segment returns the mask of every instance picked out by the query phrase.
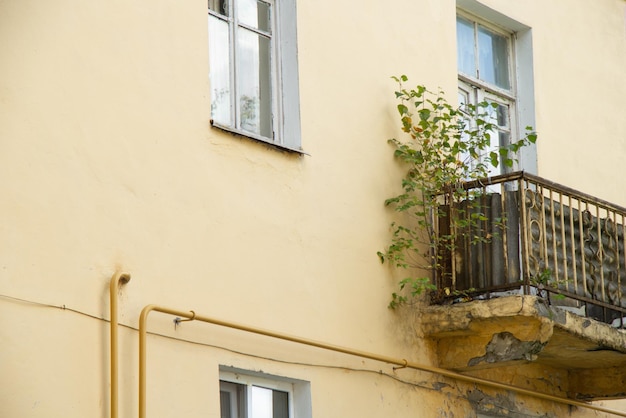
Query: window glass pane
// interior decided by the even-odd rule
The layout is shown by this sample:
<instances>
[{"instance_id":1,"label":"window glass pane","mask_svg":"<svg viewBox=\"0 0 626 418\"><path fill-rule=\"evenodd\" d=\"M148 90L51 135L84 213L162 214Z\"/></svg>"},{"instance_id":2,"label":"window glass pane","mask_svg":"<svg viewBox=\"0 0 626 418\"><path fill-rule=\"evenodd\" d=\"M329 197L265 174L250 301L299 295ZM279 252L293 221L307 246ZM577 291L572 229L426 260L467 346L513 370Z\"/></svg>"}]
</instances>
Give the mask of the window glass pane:
<instances>
[{"instance_id":1,"label":"window glass pane","mask_svg":"<svg viewBox=\"0 0 626 418\"><path fill-rule=\"evenodd\" d=\"M505 147L509 145L510 143L510 132L500 131L498 132L499 146L501 147Z\"/></svg>"},{"instance_id":2,"label":"window glass pane","mask_svg":"<svg viewBox=\"0 0 626 418\"><path fill-rule=\"evenodd\" d=\"M490 122L496 125L498 129L504 130L508 130L510 125L509 110L509 106L505 104L501 104L496 102L489 101L490 105L487 109L489 122Z\"/></svg>"},{"instance_id":3,"label":"window glass pane","mask_svg":"<svg viewBox=\"0 0 626 418\"><path fill-rule=\"evenodd\" d=\"M507 128L509 127L509 111L508 106L498 104L498 107L496 109L496 113L497 117L496 118L498 127Z\"/></svg>"},{"instance_id":4,"label":"window glass pane","mask_svg":"<svg viewBox=\"0 0 626 418\"><path fill-rule=\"evenodd\" d=\"M482 27L479 27L478 37L479 55L479 78L504 89L510 89L509 70L509 55L508 38L494 33Z\"/></svg>"},{"instance_id":5,"label":"window glass pane","mask_svg":"<svg viewBox=\"0 0 626 418\"><path fill-rule=\"evenodd\" d=\"M459 91L458 94L458 102L459 106L461 109L465 107L467 104L467 96L464 91Z\"/></svg>"},{"instance_id":6,"label":"window glass pane","mask_svg":"<svg viewBox=\"0 0 626 418\"><path fill-rule=\"evenodd\" d=\"M229 0L208 0L208 4L209 10L222 15L225 16L229 16Z\"/></svg>"},{"instance_id":7,"label":"window glass pane","mask_svg":"<svg viewBox=\"0 0 626 418\"><path fill-rule=\"evenodd\" d=\"M273 401L272 396L272 390L255 386L251 387L251 397L250 418L272 418Z\"/></svg>"},{"instance_id":8,"label":"window glass pane","mask_svg":"<svg viewBox=\"0 0 626 418\"><path fill-rule=\"evenodd\" d=\"M226 391L220 391L220 418L231 418L233 417L233 413L231 407L230 393Z\"/></svg>"},{"instance_id":9,"label":"window glass pane","mask_svg":"<svg viewBox=\"0 0 626 418\"><path fill-rule=\"evenodd\" d=\"M506 147L510 144L511 140L510 127L509 106L505 105L499 104L496 110L496 120L498 127L498 145L501 147ZM501 167L501 173L504 173L510 170L510 167L503 165Z\"/></svg>"},{"instance_id":10,"label":"window glass pane","mask_svg":"<svg viewBox=\"0 0 626 418\"><path fill-rule=\"evenodd\" d=\"M486 153L493 152L499 153L499 147L507 147L510 143L510 128L509 106L505 104L502 104L490 101L490 104L496 103L495 107L491 106L487 108L488 112L489 121L497 126L489 132L490 138L490 146L486 149ZM510 168L503 164L499 164L498 167L489 167L489 171L488 175L492 176L506 173Z\"/></svg>"},{"instance_id":11,"label":"window glass pane","mask_svg":"<svg viewBox=\"0 0 626 418\"><path fill-rule=\"evenodd\" d=\"M489 102L490 106L486 107L487 117L486 116L487 121L491 123L497 125L491 128L487 133L489 136L489 144L481 153L482 156L489 156L491 152L498 152L498 147L499 145L498 140L497 117L497 113L496 108L491 106L492 102ZM488 175L491 176L501 174L500 167L494 167L488 164Z\"/></svg>"},{"instance_id":12,"label":"window glass pane","mask_svg":"<svg viewBox=\"0 0 626 418\"><path fill-rule=\"evenodd\" d=\"M458 99L459 109L463 112L467 112L467 107L470 103L470 93L463 88L459 87L458 92ZM465 131L471 127L471 121L466 113L462 113L462 126L460 126L461 131L460 134L460 138L459 138L462 143L467 143L468 139L469 139L468 135ZM468 150L462 148L459 155L458 154L458 159L463 162L470 162L471 158L470 154Z\"/></svg>"},{"instance_id":13,"label":"window glass pane","mask_svg":"<svg viewBox=\"0 0 626 418\"><path fill-rule=\"evenodd\" d=\"M238 40L238 97L241 129L269 138L272 138L271 102L270 39L266 37L244 29L240 29Z\"/></svg>"},{"instance_id":14,"label":"window glass pane","mask_svg":"<svg viewBox=\"0 0 626 418\"><path fill-rule=\"evenodd\" d=\"M210 78L211 88L211 111L212 119L217 123L228 126L233 126L231 95L231 76L229 44L229 28L227 22L210 15L209 16L208 28L209 48Z\"/></svg>"},{"instance_id":15,"label":"window glass pane","mask_svg":"<svg viewBox=\"0 0 626 418\"><path fill-rule=\"evenodd\" d=\"M288 394L289 393L275 390L273 392L273 418L289 418Z\"/></svg>"},{"instance_id":16,"label":"window glass pane","mask_svg":"<svg viewBox=\"0 0 626 418\"><path fill-rule=\"evenodd\" d=\"M470 92L466 90L463 88L459 87L458 92L458 101L459 109L465 112L467 112L467 105L470 104Z\"/></svg>"},{"instance_id":17,"label":"window glass pane","mask_svg":"<svg viewBox=\"0 0 626 418\"><path fill-rule=\"evenodd\" d=\"M237 4L237 15L240 22L246 25L269 33L270 31L270 6L268 3L258 0L240 0Z\"/></svg>"},{"instance_id":18,"label":"window glass pane","mask_svg":"<svg viewBox=\"0 0 626 418\"><path fill-rule=\"evenodd\" d=\"M461 18L457 18L457 50L458 70L461 72L472 76L476 76L475 52L474 45L474 24Z\"/></svg>"},{"instance_id":19,"label":"window glass pane","mask_svg":"<svg viewBox=\"0 0 626 418\"><path fill-rule=\"evenodd\" d=\"M246 386L229 382L220 381L220 418L246 418L245 413L246 409L245 404L246 390Z\"/></svg>"}]
</instances>

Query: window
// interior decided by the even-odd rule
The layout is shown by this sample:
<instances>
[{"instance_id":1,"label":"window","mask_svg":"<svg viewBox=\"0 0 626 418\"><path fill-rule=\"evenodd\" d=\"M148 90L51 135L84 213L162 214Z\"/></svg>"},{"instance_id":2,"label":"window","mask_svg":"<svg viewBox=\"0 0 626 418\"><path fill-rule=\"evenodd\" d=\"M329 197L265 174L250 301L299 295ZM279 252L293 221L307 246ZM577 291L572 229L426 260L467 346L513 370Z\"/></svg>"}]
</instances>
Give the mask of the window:
<instances>
[{"instance_id":1,"label":"window","mask_svg":"<svg viewBox=\"0 0 626 418\"><path fill-rule=\"evenodd\" d=\"M299 150L300 146L297 65L295 0L208 0L208 26L212 124L217 127L290 149Z\"/></svg>"},{"instance_id":2,"label":"window","mask_svg":"<svg viewBox=\"0 0 626 418\"><path fill-rule=\"evenodd\" d=\"M220 373L220 418L311 418L309 382L280 378L252 372L244 373L230 368L224 368Z\"/></svg>"},{"instance_id":3,"label":"window","mask_svg":"<svg viewBox=\"0 0 626 418\"><path fill-rule=\"evenodd\" d=\"M520 128L531 126L537 129L535 121L533 58L533 33L530 27L476 0L455 0L458 8L457 23L459 98L460 103L474 103L485 100L497 103L498 107L494 116L499 116L497 135L492 136L504 141L513 141L519 138ZM521 148L518 157L518 165L512 169L522 169L527 172L537 174L537 151L536 144ZM501 167L490 174L500 174Z\"/></svg>"},{"instance_id":4,"label":"window","mask_svg":"<svg viewBox=\"0 0 626 418\"><path fill-rule=\"evenodd\" d=\"M513 76L513 60L512 35L508 33L487 25L462 16L457 16L457 56L459 79L459 104L476 104L485 101L491 103L494 107L489 107L490 117L497 127L495 131L491 133L491 145L484 152L496 151L499 147L508 145L516 136L516 105L515 80ZM489 176L503 174L511 168L500 165L490 169Z\"/></svg>"},{"instance_id":5,"label":"window","mask_svg":"<svg viewBox=\"0 0 626 418\"><path fill-rule=\"evenodd\" d=\"M234 383L226 381L220 381L220 418L289 418L289 392L251 384Z\"/></svg>"}]
</instances>

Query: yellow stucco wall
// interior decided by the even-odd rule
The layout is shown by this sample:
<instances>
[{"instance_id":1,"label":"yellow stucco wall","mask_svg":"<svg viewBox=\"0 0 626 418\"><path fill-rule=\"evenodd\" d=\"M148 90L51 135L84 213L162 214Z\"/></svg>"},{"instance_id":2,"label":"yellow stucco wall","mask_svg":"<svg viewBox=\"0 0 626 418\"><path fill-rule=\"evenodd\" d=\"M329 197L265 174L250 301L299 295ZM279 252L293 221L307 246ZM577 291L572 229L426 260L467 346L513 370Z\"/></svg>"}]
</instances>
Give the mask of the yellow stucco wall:
<instances>
[{"instance_id":1,"label":"yellow stucco wall","mask_svg":"<svg viewBox=\"0 0 626 418\"><path fill-rule=\"evenodd\" d=\"M137 405L137 324L141 307L155 303L427 364L437 363L432 346L415 335L415 313L394 313L385 308L394 285L393 273L379 263L375 253L387 244L391 214L381 203L399 188L399 172L386 139L399 134L391 75L406 73L413 82L456 91L454 0L332 2L298 1L298 51L303 148L309 156L290 154L210 128L206 1L0 0L0 302L0 417L103 417L109 415L108 332L108 280L117 269L130 272L133 278L120 295L121 394L120 416L133 416ZM485 0L485 4L533 28L539 175L626 206L619 182L626 146L624 110L626 54L625 3L621 0L508 2ZM150 336L149 416L218 417L218 365L230 365L310 381L314 417L472 417L463 385L434 390L432 374L392 370L390 366L246 336L190 322L174 329L171 318L155 317L151 328L171 338ZM374 373L381 370L407 383Z\"/></svg>"}]
</instances>

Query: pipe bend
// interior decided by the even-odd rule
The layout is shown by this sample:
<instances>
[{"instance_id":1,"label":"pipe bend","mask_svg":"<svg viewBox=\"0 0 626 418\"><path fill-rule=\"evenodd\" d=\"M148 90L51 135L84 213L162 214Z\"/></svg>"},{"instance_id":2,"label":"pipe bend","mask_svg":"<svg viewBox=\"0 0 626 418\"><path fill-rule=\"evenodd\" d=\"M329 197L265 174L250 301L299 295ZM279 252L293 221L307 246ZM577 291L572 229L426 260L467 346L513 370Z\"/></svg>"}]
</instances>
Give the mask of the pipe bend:
<instances>
[{"instance_id":1,"label":"pipe bend","mask_svg":"<svg viewBox=\"0 0 626 418\"><path fill-rule=\"evenodd\" d=\"M157 308L157 305L156 305L150 304L152 305L146 305L142 310L139 317L140 329L141 330L146 321L149 313L156 308Z\"/></svg>"},{"instance_id":2,"label":"pipe bend","mask_svg":"<svg viewBox=\"0 0 626 418\"><path fill-rule=\"evenodd\" d=\"M129 282L131 278L130 274L123 272L117 271L112 277L110 281L110 298L112 303L114 299L117 300L117 293L120 285L123 285Z\"/></svg>"}]
</instances>

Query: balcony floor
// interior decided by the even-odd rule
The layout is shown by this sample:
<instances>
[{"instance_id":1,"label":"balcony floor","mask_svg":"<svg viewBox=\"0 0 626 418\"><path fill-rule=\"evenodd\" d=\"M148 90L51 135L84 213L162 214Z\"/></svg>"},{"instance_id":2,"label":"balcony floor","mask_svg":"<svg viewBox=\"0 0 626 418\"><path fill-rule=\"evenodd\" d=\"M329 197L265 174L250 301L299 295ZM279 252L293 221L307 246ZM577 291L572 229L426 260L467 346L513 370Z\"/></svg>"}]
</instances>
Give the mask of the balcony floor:
<instances>
[{"instance_id":1,"label":"balcony floor","mask_svg":"<svg viewBox=\"0 0 626 418\"><path fill-rule=\"evenodd\" d=\"M597 321L577 315L560 308L547 305L542 299L535 296L507 296L494 299L428 307L423 311L422 329L426 337L435 341L438 349L440 367L509 383L514 379L522 381L529 388L545 390L557 395L586 400L626 398L626 332Z\"/></svg>"}]
</instances>

